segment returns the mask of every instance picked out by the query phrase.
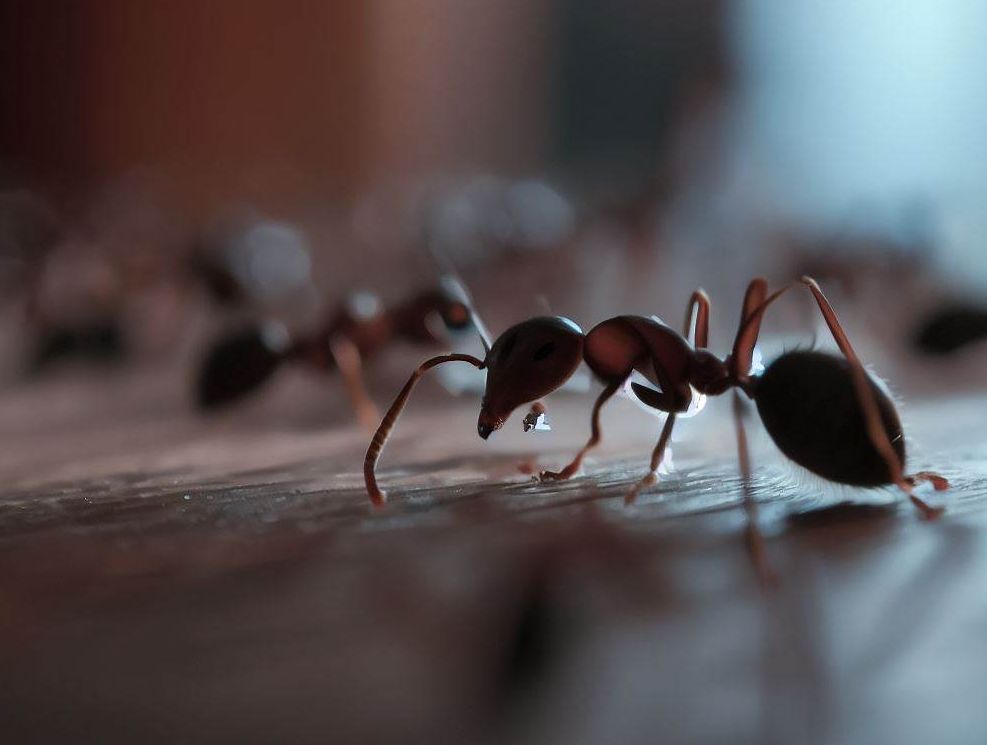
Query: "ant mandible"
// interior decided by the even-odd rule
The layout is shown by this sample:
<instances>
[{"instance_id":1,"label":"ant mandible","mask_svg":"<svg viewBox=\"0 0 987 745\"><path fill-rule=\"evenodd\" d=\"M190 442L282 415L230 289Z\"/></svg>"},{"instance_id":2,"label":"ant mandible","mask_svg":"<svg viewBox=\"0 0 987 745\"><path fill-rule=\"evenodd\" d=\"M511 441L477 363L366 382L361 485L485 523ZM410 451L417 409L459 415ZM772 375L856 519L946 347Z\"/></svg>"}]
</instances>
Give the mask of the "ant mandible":
<instances>
[{"instance_id":1,"label":"ant mandible","mask_svg":"<svg viewBox=\"0 0 987 745\"><path fill-rule=\"evenodd\" d=\"M197 396L199 407L208 410L232 404L257 390L286 362L296 362L323 372L340 371L358 418L372 429L377 421L378 413L363 385L362 370L364 364L396 340L424 346L439 345L448 338L448 334L466 330L472 321L468 303L458 282L443 276L436 286L389 308L383 308L372 294L359 293L340 305L314 333L292 340L282 325L272 322L257 324L220 338L207 352L197 379Z\"/></svg>"},{"instance_id":2,"label":"ant mandible","mask_svg":"<svg viewBox=\"0 0 987 745\"><path fill-rule=\"evenodd\" d=\"M689 301L683 335L654 317L620 316L601 322L585 335L575 323L563 317L537 317L508 328L491 346L488 335L470 307L485 350L484 360L466 354L447 354L428 359L414 372L385 415L370 444L363 466L367 491L375 507L387 500L376 481L376 462L414 386L427 370L445 362L464 361L488 372L477 427L479 436L485 440L520 406L539 400L564 384L583 360L606 386L593 405L590 438L572 461L559 472L542 471L541 480L568 479L578 470L586 453L601 441L600 414L603 404L624 386L644 405L668 413L646 475L631 489L624 502L632 503L640 490L654 483L678 413L687 412L695 395L714 396L734 390L734 412L746 508L754 514L740 390L753 400L770 437L789 459L829 481L860 487L898 485L926 519L937 517L943 508L932 507L911 492L917 481L930 481L938 491L949 487L945 478L927 471L906 477L903 429L892 399L880 383L865 371L827 298L813 279L803 276L800 283L810 290L842 356L816 351L790 351L775 359L760 376L751 373L754 350L765 310L796 283L768 295L765 279L754 279L747 289L732 352L722 361L707 349L710 303L704 290L694 292ZM656 387L629 381L635 371Z\"/></svg>"}]
</instances>

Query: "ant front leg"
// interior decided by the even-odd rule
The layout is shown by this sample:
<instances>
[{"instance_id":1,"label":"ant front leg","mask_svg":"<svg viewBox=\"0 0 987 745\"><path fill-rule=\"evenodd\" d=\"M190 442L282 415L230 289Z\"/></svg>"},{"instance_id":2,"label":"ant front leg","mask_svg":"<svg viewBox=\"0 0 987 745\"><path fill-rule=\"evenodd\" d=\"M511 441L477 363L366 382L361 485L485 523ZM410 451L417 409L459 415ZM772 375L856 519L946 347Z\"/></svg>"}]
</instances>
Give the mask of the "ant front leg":
<instances>
[{"instance_id":1,"label":"ant front leg","mask_svg":"<svg viewBox=\"0 0 987 745\"><path fill-rule=\"evenodd\" d=\"M600 413L603 405L608 400L621 388L623 381L616 383L610 383L600 394L593 407L591 423L591 436L585 445L568 465L558 472L548 471L540 472L539 481L560 480L566 480L578 471L587 452L598 444L601 438L600 421Z\"/></svg>"}]
</instances>

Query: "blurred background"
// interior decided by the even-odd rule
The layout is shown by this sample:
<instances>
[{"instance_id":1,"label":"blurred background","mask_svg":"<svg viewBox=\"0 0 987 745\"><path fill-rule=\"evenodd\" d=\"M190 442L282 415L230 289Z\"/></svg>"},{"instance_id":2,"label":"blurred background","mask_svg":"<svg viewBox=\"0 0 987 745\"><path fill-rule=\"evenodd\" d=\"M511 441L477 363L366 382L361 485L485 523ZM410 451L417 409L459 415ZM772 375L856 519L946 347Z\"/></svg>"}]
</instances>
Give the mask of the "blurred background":
<instances>
[{"instance_id":1,"label":"blurred background","mask_svg":"<svg viewBox=\"0 0 987 745\"><path fill-rule=\"evenodd\" d=\"M64 357L184 359L185 367L231 317L201 306L225 273L241 274L237 312L280 319L295 334L319 326L355 289L378 293L384 307L429 285L450 265L461 273L494 328L547 307L587 326L618 312L677 314L693 286L704 285L722 305L713 320L728 334L742 288L755 273L780 282L810 271L841 301L907 347L942 308L967 313L950 333L977 336L987 271L982 245L987 187L987 68L977 34L987 20L987 9L973 0L917 0L899 8L878 0L785 4L755 0L649 1L527 0L464 4L441 0L218 0L5 1L0 12L0 208L7 375L53 366Z\"/></svg>"}]
</instances>

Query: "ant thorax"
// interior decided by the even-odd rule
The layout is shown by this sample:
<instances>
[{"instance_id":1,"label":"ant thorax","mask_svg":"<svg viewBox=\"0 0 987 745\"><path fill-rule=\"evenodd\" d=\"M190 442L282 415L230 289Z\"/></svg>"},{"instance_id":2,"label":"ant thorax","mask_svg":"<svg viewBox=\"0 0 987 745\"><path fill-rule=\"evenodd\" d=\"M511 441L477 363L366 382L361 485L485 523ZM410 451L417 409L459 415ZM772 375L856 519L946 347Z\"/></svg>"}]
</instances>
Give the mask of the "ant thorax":
<instances>
[{"instance_id":1,"label":"ant thorax","mask_svg":"<svg viewBox=\"0 0 987 745\"><path fill-rule=\"evenodd\" d=\"M733 384L728 365L706 349L699 349L694 352L689 373L689 382L693 389L707 395L718 395L723 393Z\"/></svg>"}]
</instances>

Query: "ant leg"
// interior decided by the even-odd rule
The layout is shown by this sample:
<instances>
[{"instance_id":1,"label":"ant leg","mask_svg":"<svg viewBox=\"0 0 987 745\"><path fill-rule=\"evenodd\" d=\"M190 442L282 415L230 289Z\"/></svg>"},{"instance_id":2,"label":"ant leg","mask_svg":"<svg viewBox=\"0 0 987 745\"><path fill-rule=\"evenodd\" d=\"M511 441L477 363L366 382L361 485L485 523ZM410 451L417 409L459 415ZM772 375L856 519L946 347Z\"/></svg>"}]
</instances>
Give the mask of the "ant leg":
<instances>
[{"instance_id":1,"label":"ant leg","mask_svg":"<svg viewBox=\"0 0 987 745\"><path fill-rule=\"evenodd\" d=\"M335 335L329 341L330 350L341 374L358 421L365 429L372 432L380 416L377 408L368 394L363 382L362 371L362 362L359 351L355 345L347 338L341 335Z\"/></svg>"},{"instance_id":2,"label":"ant leg","mask_svg":"<svg viewBox=\"0 0 987 745\"><path fill-rule=\"evenodd\" d=\"M598 444L601 438L600 425L600 412L603 405L610 398L621 388L623 381L619 383L610 383L601 393L594 404L591 421L591 437L570 463L559 472L545 471L541 472L539 476L540 481L569 479L579 468L586 453Z\"/></svg>"},{"instance_id":3,"label":"ant leg","mask_svg":"<svg viewBox=\"0 0 987 745\"><path fill-rule=\"evenodd\" d=\"M770 584L775 578L768 564L763 536L759 530L757 506L751 486L751 468L744 419L746 415L746 408L736 389L733 394L733 410L738 448L738 459L740 468L743 494L743 505L747 519L747 535L748 547L755 570L763 583Z\"/></svg>"},{"instance_id":4,"label":"ant leg","mask_svg":"<svg viewBox=\"0 0 987 745\"><path fill-rule=\"evenodd\" d=\"M697 289L691 296L687 306L684 324L684 335L688 338L691 334L693 345L697 348L705 348L708 344L710 305L709 297L703 289ZM652 453L649 471L626 495L624 501L625 506L634 503L640 491L651 486L658 481L657 473L663 459L676 419L676 413L669 412L656 445ZM693 318L695 318L695 327L693 332Z\"/></svg>"},{"instance_id":5,"label":"ant leg","mask_svg":"<svg viewBox=\"0 0 987 745\"><path fill-rule=\"evenodd\" d=\"M762 278L755 278L749 285L745 293L740 326L737 333L729 362L733 376L739 380L745 380L750 369L764 311L768 305L789 288L784 288L766 299L767 291L767 282Z\"/></svg>"},{"instance_id":6,"label":"ant leg","mask_svg":"<svg viewBox=\"0 0 987 745\"><path fill-rule=\"evenodd\" d=\"M743 304L742 313L744 319L751 317L755 310L763 303L767 296L767 281L763 278L755 278L750 282L746 291Z\"/></svg>"},{"instance_id":7,"label":"ant leg","mask_svg":"<svg viewBox=\"0 0 987 745\"><path fill-rule=\"evenodd\" d=\"M834 310L814 279L805 276L800 279L811 291L824 318L838 346L849 363L858 400L862 406L869 438L877 451L886 463L892 482L907 494L924 519L936 519L945 509L940 507L932 507L911 492L918 481L930 481L937 491L948 489L948 480L937 474L925 471L910 477L902 473L902 465L890 443L880 417L880 413L869 384L866 372L855 352Z\"/></svg>"},{"instance_id":8,"label":"ant leg","mask_svg":"<svg viewBox=\"0 0 987 745\"><path fill-rule=\"evenodd\" d=\"M945 512L945 508L940 506L936 507L930 505L924 500L914 495L908 488L906 492L913 505L919 512L920 518L924 520L936 520ZM907 477L906 482L910 482L910 477Z\"/></svg>"},{"instance_id":9,"label":"ant leg","mask_svg":"<svg viewBox=\"0 0 987 745\"><path fill-rule=\"evenodd\" d=\"M668 414L657 444L653 450L648 474L635 484L625 497L624 501L625 507L634 503L640 491L656 483L658 479L657 473L664 456L677 415L673 412Z\"/></svg>"},{"instance_id":10,"label":"ant leg","mask_svg":"<svg viewBox=\"0 0 987 745\"><path fill-rule=\"evenodd\" d=\"M949 483L947 479L938 474L926 470L903 478L910 488L921 482L931 482L936 491L942 491L948 489ZM933 520L937 518L946 510L942 507L934 507L912 493L909 488L907 492L911 502L919 511L922 518L928 520Z\"/></svg>"},{"instance_id":11,"label":"ant leg","mask_svg":"<svg viewBox=\"0 0 987 745\"><path fill-rule=\"evenodd\" d=\"M467 362L482 370L486 362L473 356L464 354L447 354L431 358L422 363L412 374L389 408L374 435L365 457L364 468L365 484L370 498L375 507L380 507L386 502L386 494L378 487L375 471L377 461L385 445L396 420L405 406L416 383L428 370L440 364L456 361Z\"/></svg>"},{"instance_id":12,"label":"ant leg","mask_svg":"<svg viewBox=\"0 0 987 745\"><path fill-rule=\"evenodd\" d=\"M862 408L869 439L886 464L891 482L906 493L925 519L934 519L944 512L943 508L933 508L912 494L912 490L916 481L931 481L939 491L948 488L948 481L937 474L924 473L916 476L907 476L902 473L902 465L887 438L867 375L832 307L815 281L811 277L803 276L800 281L811 291L835 341L850 365L855 391ZM749 289L744 309L745 315L735 340L731 363L733 376L743 391L748 389L749 378L747 374L758 334L760 321L766 309L792 286L783 287L765 299L751 311L749 303L755 284L764 280L755 280Z\"/></svg>"},{"instance_id":13,"label":"ant leg","mask_svg":"<svg viewBox=\"0 0 987 745\"><path fill-rule=\"evenodd\" d=\"M706 348L708 344L710 301L705 291L700 288L693 292L688 303L685 317L683 334L688 338L692 336L691 341L696 348ZM656 483L658 479L657 473L665 454L676 419L676 412L669 412L656 445L652 453L649 471L626 495L624 501L625 506L634 503L640 491ZM693 318L695 318L695 326L693 331Z\"/></svg>"},{"instance_id":14,"label":"ant leg","mask_svg":"<svg viewBox=\"0 0 987 745\"><path fill-rule=\"evenodd\" d=\"M708 345L708 339L710 308L710 299L704 290L700 288L693 292L688 304L684 325L684 335L689 338L693 323L693 316L695 316L695 328L692 338L693 347L705 349Z\"/></svg>"},{"instance_id":15,"label":"ant leg","mask_svg":"<svg viewBox=\"0 0 987 745\"><path fill-rule=\"evenodd\" d=\"M943 491L949 488L949 481L937 473L926 471L922 471L906 477L913 487L916 483L927 482L932 483L935 491Z\"/></svg>"}]
</instances>

